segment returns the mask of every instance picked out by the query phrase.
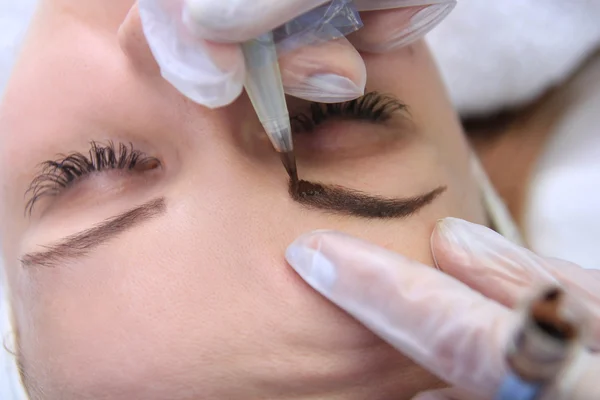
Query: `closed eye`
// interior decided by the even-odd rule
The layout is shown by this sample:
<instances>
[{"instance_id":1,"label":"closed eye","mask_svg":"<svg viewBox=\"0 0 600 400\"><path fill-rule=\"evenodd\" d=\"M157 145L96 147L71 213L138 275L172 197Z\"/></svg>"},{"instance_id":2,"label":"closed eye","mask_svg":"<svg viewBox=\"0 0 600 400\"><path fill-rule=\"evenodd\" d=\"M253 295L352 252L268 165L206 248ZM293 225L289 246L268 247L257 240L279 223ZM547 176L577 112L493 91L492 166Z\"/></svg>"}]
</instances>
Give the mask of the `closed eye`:
<instances>
[{"instance_id":1,"label":"closed eye","mask_svg":"<svg viewBox=\"0 0 600 400\"><path fill-rule=\"evenodd\" d=\"M132 144L127 145L123 143L116 145L110 141L105 145L92 141L88 154L76 152L63 156L59 159L47 161L41 164L41 171L32 181L26 192L28 199L25 210L26 214L30 214L38 200L45 197L55 197L65 189L72 186L79 181L94 173L112 170L122 170L140 173L162 167L160 160L135 149Z\"/></svg>"},{"instance_id":2,"label":"closed eye","mask_svg":"<svg viewBox=\"0 0 600 400\"><path fill-rule=\"evenodd\" d=\"M375 123L384 123L398 113L407 112L407 106L391 95L383 94L376 92L370 92L357 99L340 103L310 103L308 111L294 115L291 119L294 132L298 133L307 132L311 132L319 125L332 119L365 121Z\"/></svg>"}]
</instances>

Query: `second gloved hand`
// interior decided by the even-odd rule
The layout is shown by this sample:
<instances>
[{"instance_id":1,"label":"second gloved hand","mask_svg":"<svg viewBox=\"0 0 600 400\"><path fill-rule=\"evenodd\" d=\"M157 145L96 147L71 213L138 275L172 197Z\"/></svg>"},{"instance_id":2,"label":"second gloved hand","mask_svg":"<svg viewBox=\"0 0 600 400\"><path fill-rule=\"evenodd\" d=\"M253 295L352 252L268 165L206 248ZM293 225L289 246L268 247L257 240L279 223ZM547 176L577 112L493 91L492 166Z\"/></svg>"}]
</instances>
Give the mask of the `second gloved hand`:
<instances>
[{"instance_id":1,"label":"second gloved hand","mask_svg":"<svg viewBox=\"0 0 600 400\"><path fill-rule=\"evenodd\" d=\"M139 18L128 16L128 21L141 21L141 27L164 78L191 100L211 108L221 107L231 103L242 93L245 76L244 60L239 44L271 30L316 7L325 4L329 0L260 0L254 1L232 0L139 0L133 11L139 13ZM280 65L286 93L304 99L322 102L341 102L360 97L364 92L366 81L366 68L358 50L376 52L390 51L407 44L421 37L447 15L455 5L456 0L356 0L355 4L361 13L365 28L347 37L298 49L280 56Z\"/></svg>"},{"instance_id":2,"label":"second gloved hand","mask_svg":"<svg viewBox=\"0 0 600 400\"><path fill-rule=\"evenodd\" d=\"M507 371L504 360L504 350L518 322L518 314L512 308L535 290L549 284L562 286L571 297L581 302L589 310L589 333L585 344L589 350L581 352L552 390L553 399L587 400L598 397L600 369L600 357L595 353L600 347L600 277L598 271L585 270L567 262L544 258L511 243L488 228L452 218L440 221L432 237L432 250L438 267L445 273L364 241L336 232L317 232L303 236L290 246L286 255L289 262L304 280L320 293L350 314L401 352L456 388L450 391L422 394L417 399L488 399L493 397ZM457 389L465 391L456 397Z\"/></svg>"}]
</instances>

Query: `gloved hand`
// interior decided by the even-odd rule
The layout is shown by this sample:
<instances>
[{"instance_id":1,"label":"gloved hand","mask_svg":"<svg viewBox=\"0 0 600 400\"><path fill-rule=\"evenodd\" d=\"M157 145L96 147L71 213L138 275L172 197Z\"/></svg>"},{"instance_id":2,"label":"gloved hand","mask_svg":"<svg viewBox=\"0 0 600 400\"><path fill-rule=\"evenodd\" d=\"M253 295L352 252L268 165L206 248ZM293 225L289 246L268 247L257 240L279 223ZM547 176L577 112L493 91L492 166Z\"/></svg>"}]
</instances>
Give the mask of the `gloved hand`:
<instances>
[{"instance_id":1,"label":"gloved hand","mask_svg":"<svg viewBox=\"0 0 600 400\"><path fill-rule=\"evenodd\" d=\"M270 0L250 1L228 0L140 0L128 17L128 21L141 21L143 31L164 78L190 99L207 107L214 108L229 104L241 94L245 77L244 59L238 43L246 41L273 29L329 0ZM421 37L447 15L455 5L456 0L355 0L358 11L370 11L360 14L365 27L347 37L321 44L300 48L279 57L285 92L291 95L309 100L323 102L339 102L353 99L363 95L366 82L366 69L358 50L376 52L389 51L409 43Z\"/></svg>"},{"instance_id":2,"label":"gloved hand","mask_svg":"<svg viewBox=\"0 0 600 400\"><path fill-rule=\"evenodd\" d=\"M600 271L586 270L567 262L544 258L511 243L487 228L458 219L446 218L438 223L432 237L432 252L440 271L374 245L336 232L316 232L300 237L287 249L286 258L295 270L315 289L350 314L401 352L464 393L456 398L456 389L424 393L417 399L488 399L493 397L507 371L504 362L504 349L514 331L519 316L512 308L533 290L547 284L560 284L570 297L582 302L590 316L589 332L585 343L587 347L567 369L564 376L553 389L552 398L583 400L597 398L600 391L600 356L592 352L600 350Z\"/></svg>"}]
</instances>

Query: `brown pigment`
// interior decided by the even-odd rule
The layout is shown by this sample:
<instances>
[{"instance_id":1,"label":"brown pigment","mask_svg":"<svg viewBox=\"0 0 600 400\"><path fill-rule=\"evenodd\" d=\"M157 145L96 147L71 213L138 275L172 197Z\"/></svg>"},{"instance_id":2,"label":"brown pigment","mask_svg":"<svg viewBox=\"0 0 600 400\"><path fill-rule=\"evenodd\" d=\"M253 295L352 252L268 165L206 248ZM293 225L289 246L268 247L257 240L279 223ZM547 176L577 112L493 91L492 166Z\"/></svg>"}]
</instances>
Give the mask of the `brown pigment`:
<instances>
[{"instance_id":1,"label":"brown pigment","mask_svg":"<svg viewBox=\"0 0 600 400\"><path fill-rule=\"evenodd\" d=\"M290 193L293 198L305 198L315 196L322 195L327 191L323 186L319 184L313 183L303 180L299 180L295 182L290 181Z\"/></svg>"},{"instance_id":2,"label":"brown pigment","mask_svg":"<svg viewBox=\"0 0 600 400\"><path fill-rule=\"evenodd\" d=\"M407 217L430 203L447 189L444 187L439 187L428 193L406 199L386 198L367 194L363 192L334 185L326 185L302 180L294 181L290 178L289 187L289 195L296 201L308 207L324 210L330 212L365 218L374 218L383 219Z\"/></svg>"}]
</instances>

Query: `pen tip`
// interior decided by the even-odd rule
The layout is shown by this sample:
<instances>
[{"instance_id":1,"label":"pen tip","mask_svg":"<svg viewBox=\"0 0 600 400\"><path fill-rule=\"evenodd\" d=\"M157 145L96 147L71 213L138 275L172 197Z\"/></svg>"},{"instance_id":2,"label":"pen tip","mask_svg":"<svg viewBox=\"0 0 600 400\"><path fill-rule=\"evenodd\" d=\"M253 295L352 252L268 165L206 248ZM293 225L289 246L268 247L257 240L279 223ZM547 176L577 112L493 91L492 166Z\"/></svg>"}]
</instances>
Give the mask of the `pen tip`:
<instances>
[{"instance_id":1,"label":"pen tip","mask_svg":"<svg viewBox=\"0 0 600 400\"><path fill-rule=\"evenodd\" d=\"M293 151L285 152L280 154L281 159L284 166L293 184L298 183L298 176L297 171L296 160L295 155Z\"/></svg>"}]
</instances>

